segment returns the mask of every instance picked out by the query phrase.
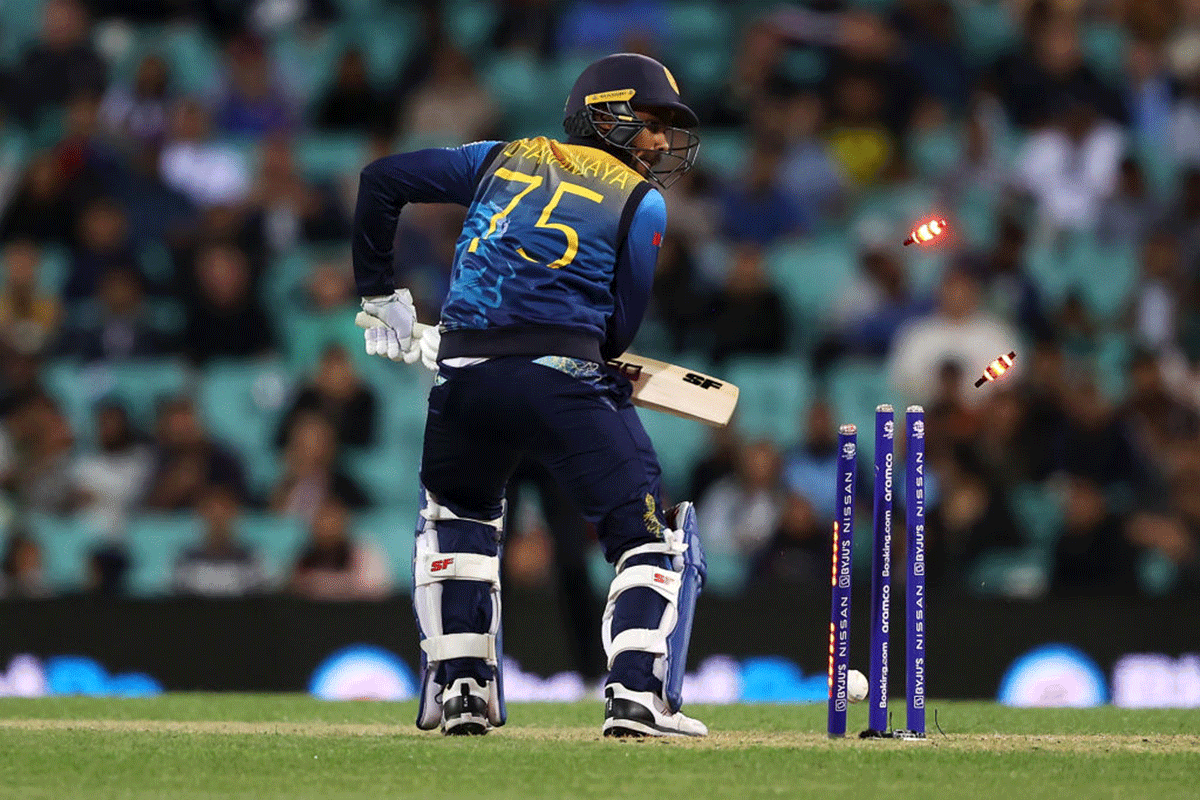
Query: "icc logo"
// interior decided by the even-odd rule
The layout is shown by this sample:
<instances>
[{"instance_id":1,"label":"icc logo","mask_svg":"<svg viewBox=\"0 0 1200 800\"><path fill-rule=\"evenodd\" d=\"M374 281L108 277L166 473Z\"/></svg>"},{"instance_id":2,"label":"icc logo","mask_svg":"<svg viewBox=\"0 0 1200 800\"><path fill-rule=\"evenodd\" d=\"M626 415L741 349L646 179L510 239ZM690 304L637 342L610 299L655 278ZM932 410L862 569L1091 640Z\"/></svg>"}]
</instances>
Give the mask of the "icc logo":
<instances>
[{"instance_id":1,"label":"icc logo","mask_svg":"<svg viewBox=\"0 0 1200 800\"><path fill-rule=\"evenodd\" d=\"M893 438L894 430L894 422L891 420L887 420L884 425L884 434L885 438Z\"/></svg>"},{"instance_id":2,"label":"icc logo","mask_svg":"<svg viewBox=\"0 0 1200 800\"><path fill-rule=\"evenodd\" d=\"M923 438L925 428L923 420L916 420L913 425L913 435L918 438Z\"/></svg>"},{"instance_id":3,"label":"icc logo","mask_svg":"<svg viewBox=\"0 0 1200 800\"><path fill-rule=\"evenodd\" d=\"M848 442L843 445L843 456L846 458L853 458L856 453L856 448L855 444L851 442Z\"/></svg>"}]
</instances>

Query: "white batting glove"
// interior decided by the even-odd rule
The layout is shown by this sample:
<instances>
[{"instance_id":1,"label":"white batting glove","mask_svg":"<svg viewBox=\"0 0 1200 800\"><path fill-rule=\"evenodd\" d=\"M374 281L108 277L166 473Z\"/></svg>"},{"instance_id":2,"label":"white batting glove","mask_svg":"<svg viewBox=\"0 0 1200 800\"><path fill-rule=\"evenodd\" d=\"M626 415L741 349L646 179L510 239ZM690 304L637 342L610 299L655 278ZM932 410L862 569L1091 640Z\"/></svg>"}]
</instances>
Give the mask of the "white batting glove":
<instances>
[{"instance_id":1,"label":"white batting glove","mask_svg":"<svg viewBox=\"0 0 1200 800\"><path fill-rule=\"evenodd\" d=\"M356 315L355 324L364 329L365 347L367 354L385 356L394 361L408 360L404 357L411 352L417 352L419 358L419 351L413 339L413 327L416 322L416 313L409 289L399 289L389 296L366 297L361 300L362 311Z\"/></svg>"},{"instance_id":2,"label":"white batting glove","mask_svg":"<svg viewBox=\"0 0 1200 800\"><path fill-rule=\"evenodd\" d=\"M425 326L418 323L414 328L414 336L419 336L419 348L421 360L426 367L434 372L438 370L437 358L440 345L440 328L436 325ZM422 329L418 334L417 329Z\"/></svg>"}]
</instances>

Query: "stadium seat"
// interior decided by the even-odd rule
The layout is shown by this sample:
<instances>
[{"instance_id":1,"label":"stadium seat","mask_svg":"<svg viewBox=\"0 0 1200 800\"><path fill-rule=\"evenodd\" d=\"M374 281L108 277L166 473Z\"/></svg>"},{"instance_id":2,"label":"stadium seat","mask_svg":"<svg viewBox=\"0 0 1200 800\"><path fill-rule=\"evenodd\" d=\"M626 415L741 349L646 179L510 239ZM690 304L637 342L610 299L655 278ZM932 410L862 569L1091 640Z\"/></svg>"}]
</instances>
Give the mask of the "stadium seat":
<instances>
[{"instance_id":1,"label":"stadium seat","mask_svg":"<svg viewBox=\"0 0 1200 800\"><path fill-rule=\"evenodd\" d=\"M62 361L48 364L43 371L46 387L61 405L77 435L85 441L91 441L94 435L94 406L101 400L110 398L121 402L129 411L132 422L141 430L152 430L159 401L183 393L188 389L190 382L188 370L182 363L172 360L146 360L125 362L112 362L84 365Z\"/></svg>"},{"instance_id":2,"label":"stadium seat","mask_svg":"<svg viewBox=\"0 0 1200 800\"><path fill-rule=\"evenodd\" d=\"M490 43L491 36L497 21L496 4L488 3L480 3L473 0L448 0L444 5L443 15L449 38L460 48L469 53L476 53L486 48Z\"/></svg>"},{"instance_id":3,"label":"stadium seat","mask_svg":"<svg viewBox=\"0 0 1200 800\"><path fill-rule=\"evenodd\" d=\"M280 469L279 458L273 442L276 427L287 403L290 384L287 372L279 362L271 360L245 362L221 361L209 365L201 377L198 394L198 408L207 428L213 436L233 449L242 459L252 491L265 492L278 476Z\"/></svg>"},{"instance_id":4,"label":"stadium seat","mask_svg":"<svg viewBox=\"0 0 1200 800\"><path fill-rule=\"evenodd\" d=\"M356 173L362 168L367 157L366 143L362 137L354 135L311 134L301 138L296 144L295 157L299 168L309 180L327 181L334 180L343 175Z\"/></svg>"},{"instance_id":5,"label":"stadium seat","mask_svg":"<svg viewBox=\"0 0 1200 800\"><path fill-rule=\"evenodd\" d=\"M960 41L970 62L977 67L989 65L1005 51L1015 44L1020 35L1015 22L1006 5L1002 3L954 3L953 7L957 13Z\"/></svg>"},{"instance_id":6,"label":"stadium seat","mask_svg":"<svg viewBox=\"0 0 1200 800\"><path fill-rule=\"evenodd\" d=\"M986 552L977 560L968 579L968 588L981 595L1014 598L1034 599L1044 594L1048 587L1052 566L1050 557L1038 548L1020 549L999 549Z\"/></svg>"},{"instance_id":7,"label":"stadium seat","mask_svg":"<svg viewBox=\"0 0 1200 800\"><path fill-rule=\"evenodd\" d=\"M812 396L812 379L806 362L796 356L774 358L740 358L731 362L722 369L722 376L738 386L740 391L735 420L737 428L747 439L768 438L780 446L791 445L798 437L800 422L806 412Z\"/></svg>"},{"instance_id":8,"label":"stadium seat","mask_svg":"<svg viewBox=\"0 0 1200 800\"><path fill-rule=\"evenodd\" d=\"M962 157L964 146L962 131L956 126L947 126L935 131L911 132L906 138L905 147L909 161L921 178L928 181L937 181L945 176L956 167Z\"/></svg>"},{"instance_id":9,"label":"stadium seat","mask_svg":"<svg viewBox=\"0 0 1200 800\"><path fill-rule=\"evenodd\" d=\"M701 423L646 409L639 409L638 415L656 451L662 471L662 478L665 494L672 498L685 499L690 477L690 470L703 454L709 438L707 427Z\"/></svg>"},{"instance_id":10,"label":"stadium seat","mask_svg":"<svg viewBox=\"0 0 1200 800\"><path fill-rule=\"evenodd\" d=\"M1085 59L1101 78L1118 85L1125 79L1128 33L1119 25L1100 23L1091 23L1083 26L1080 37L1081 48Z\"/></svg>"},{"instance_id":11,"label":"stadium seat","mask_svg":"<svg viewBox=\"0 0 1200 800\"><path fill-rule=\"evenodd\" d=\"M219 65L221 57L214 42L199 27L172 25L162 31L162 35L158 40L161 45L161 52L169 64L174 90L182 95L204 96L212 92L214 86L220 85L221 69Z\"/></svg>"},{"instance_id":12,"label":"stadium seat","mask_svg":"<svg viewBox=\"0 0 1200 800\"><path fill-rule=\"evenodd\" d=\"M318 103L335 78L337 62L345 49L349 31L346 25L335 24L326 27L319 33L290 26L279 33L271 44L272 54L284 70L300 96L308 100L310 108Z\"/></svg>"},{"instance_id":13,"label":"stadium seat","mask_svg":"<svg viewBox=\"0 0 1200 800\"><path fill-rule=\"evenodd\" d=\"M418 15L406 13L393 5L385 9L374 12L368 17L352 19L347 29L347 41L353 42L362 50L371 80L381 87L390 86L396 79L399 70L413 51L422 32Z\"/></svg>"},{"instance_id":14,"label":"stadium seat","mask_svg":"<svg viewBox=\"0 0 1200 800\"><path fill-rule=\"evenodd\" d=\"M76 592L85 588L87 580L87 564L90 553L108 540L106 532L93 520L85 516L63 516L35 513L24 518L29 534L40 545L42 553L44 577L48 585L56 592Z\"/></svg>"},{"instance_id":15,"label":"stadium seat","mask_svg":"<svg viewBox=\"0 0 1200 800\"><path fill-rule=\"evenodd\" d=\"M280 586L285 583L308 540L309 534L304 524L296 519L254 512L243 514L235 523L239 538L258 552L269 582L274 586Z\"/></svg>"},{"instance_id":16,"label":"stadium seat","mask_svg":"<svg viewBox=\"0 0 1200 800\"><path fill-rule=\"evenodd\" d=\"M811 331L813 322L823 319L833 305L849 287L857 270L857 251L843 232L832 231L820 236L807 239L785 241L770 247L765 256L767 270L775 287L783 293L795 318L793 322L795 328Z\"/></svg>"},{"instance_id":17,"label":"stadium seat","mask_svg":"<svg viewBox=\"0 0 1200 800\"><path fill-rule=\"evenodd\" d=\"M170 593L174 562L184 548L201 542L203 535L202 521L197 516L190 514L146 514L133 519L126 534L132 563L128 585L131 593L138 596L152 596Z\"/></svg>"},{"instance_id":18,"label":"stadium seat","mask_svg":"<svg viewBox=\"0 0 1200 800\"><path fill-rule=\"evenodd\" d=\"M345 451L342 456L342 463L347 472L371 497L375 504L400 505L412 508L414 514L418 504L419 471L421 462L422 440L419 435L415 438L399 440L394 436L389 437L393 441L386 441L373 447Z\"/></svg>"},{"instance_id":19,"label":"stadium seat","mask_svg":"<svg viewBox=\"0 0 1200 800\"><path fill-rule=\"evenodd\" d=\"M745 163L749 148L745 132L712 129L708 130L700 129L701 142L697 157L698 165L723 178L732 179L738 175Z\"/></svg>"},{"instance_id":20,"label":"stadium seat","mask_svg":"<svg viewBox=\"0 0 1200 800\"><path fill-rule=\"evenodd\" d=\"M867 431L873 431L874 412L878 405L889 402L893 405L897 421L901 419L906 406L905 399L892 389L888 383L885 366L879 362L864 360L849 360L836 365L829 374L826 389L828 399L838 424L851 423L858 425L860 431L859 446L860 459L874 458L874 434L862 435Z\"/></svg>"},{"instance_id":21,"label":"stadium seat","mask_svg":"<svg viewBox=\"0 0 1200 800\"><path fill-rule=\"evenodd\" d=\"M383 553L392 577L394 590L411 591L412 581L411 567L413 540L418 507L415 502L411 506L407 504L388 505L359 514L354 519L352 528L355 536L375 544Z\"/></svg>"},{"instance_id":22,"label":"stadium seat","mask_svg":"<svg viewBox=\"0 0 1200 800\"><path fill-rule=\"evenodd\" d=\"M1044 485L1035 483L1025 483L1014 488L1009 494L1009 507L1015 517L1023 537L1029 544L1052 551L1061 531L1063 520L1063 507L1058 493Z\"/></svg>"}]
</instances>

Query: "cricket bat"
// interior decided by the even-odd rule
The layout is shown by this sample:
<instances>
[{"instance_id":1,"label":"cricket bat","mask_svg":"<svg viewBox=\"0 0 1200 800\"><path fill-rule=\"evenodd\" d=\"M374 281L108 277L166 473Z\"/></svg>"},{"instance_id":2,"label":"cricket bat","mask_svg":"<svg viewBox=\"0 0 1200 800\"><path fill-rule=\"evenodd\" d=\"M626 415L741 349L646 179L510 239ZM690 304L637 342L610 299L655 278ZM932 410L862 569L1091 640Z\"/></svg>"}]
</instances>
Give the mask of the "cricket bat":
<instances>
[{"instance_id":1,"label":"cricket bat","mask_svg":"<svg viewBox=\"0 0 1200 800\"><path fill-rule=\"evenodd\" d=\"M627 352L616 359L609 360L608 364L622 373L633 385L632 401L638 406L705 423L715 427L726 427L735 409L739 394L738 387L730 383L684 367ZM354 320L358 326L365 328L381 325L379 321L360 311ZM419 337L427 326L417 322L413 331L414 337Z\"/></svg>"},{"instance_id":2,"label":"cricket bat","mask_svg":"<svg viewBox=\"0 0 1200 800\"><path fill-rule=\"evenodd\" d=\"M616 359L609 360L607 364L619 370L633 385L632 401L638 406L705 423L715 427L726 427L735 409L739 394L738 387L730 383L684 367L627 352Z\"/></svg>"}]
</instances>

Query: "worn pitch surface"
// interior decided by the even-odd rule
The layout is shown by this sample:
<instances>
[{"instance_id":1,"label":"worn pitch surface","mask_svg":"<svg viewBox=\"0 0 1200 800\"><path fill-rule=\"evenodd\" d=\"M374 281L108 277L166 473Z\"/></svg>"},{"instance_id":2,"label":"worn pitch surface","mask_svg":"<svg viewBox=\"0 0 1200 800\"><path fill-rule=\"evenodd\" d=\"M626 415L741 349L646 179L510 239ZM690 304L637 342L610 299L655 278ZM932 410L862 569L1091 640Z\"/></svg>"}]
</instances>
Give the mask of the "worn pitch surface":
<instances>
[{"instance_id":1,"label":"worn pitch surface","mask_svg":"<svg viewBox=\"0 0 1200 800\"><path fill-rule=\"evenodd\" d=\"M146 700L75 698L0 701L0 798L242 798L291 800L357 798L461 798L626 797L734 798L872 796L938 798L1193 798L1200 795L1200 711L1048 710L1017 710L991 704L932 702L944 730L923 742L830 740L823 734L824 706L741 705L690 709L714 731L702 740L611 741L599 737L600 703L512 705L509 724L485 738L461 739L416 731L413 703L325 703L294 695L175 695ZM852 709L851 726L865 724L865 709Z\"/></svg>"}]
</instances>

